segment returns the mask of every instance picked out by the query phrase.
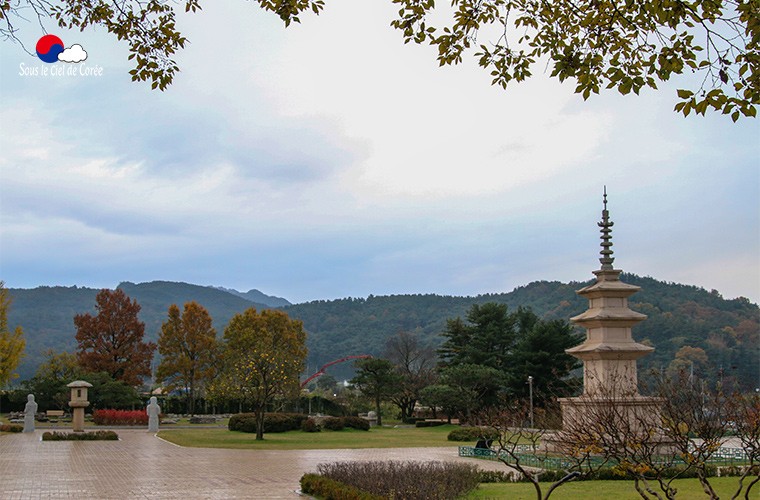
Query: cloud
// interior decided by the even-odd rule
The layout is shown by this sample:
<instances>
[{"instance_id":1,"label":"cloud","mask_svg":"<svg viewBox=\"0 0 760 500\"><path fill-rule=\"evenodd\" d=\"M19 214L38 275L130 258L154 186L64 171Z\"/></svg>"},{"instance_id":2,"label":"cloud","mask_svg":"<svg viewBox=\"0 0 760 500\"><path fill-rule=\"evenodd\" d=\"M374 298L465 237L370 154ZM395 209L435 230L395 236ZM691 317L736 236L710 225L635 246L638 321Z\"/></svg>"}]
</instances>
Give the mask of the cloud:
<instances>
[{"instance_id":1,"label":"cloud","mask_svg":"<svg viewBox=\"0 0 760 500\"><path fill-rule=\"evenodd\" d=\"M81 62L87 59L87 53L80 44L75 44L70 47L66 49L58 55L58 60L63 62L72 63L76 63Z\"/></svg>"}]
</instances>

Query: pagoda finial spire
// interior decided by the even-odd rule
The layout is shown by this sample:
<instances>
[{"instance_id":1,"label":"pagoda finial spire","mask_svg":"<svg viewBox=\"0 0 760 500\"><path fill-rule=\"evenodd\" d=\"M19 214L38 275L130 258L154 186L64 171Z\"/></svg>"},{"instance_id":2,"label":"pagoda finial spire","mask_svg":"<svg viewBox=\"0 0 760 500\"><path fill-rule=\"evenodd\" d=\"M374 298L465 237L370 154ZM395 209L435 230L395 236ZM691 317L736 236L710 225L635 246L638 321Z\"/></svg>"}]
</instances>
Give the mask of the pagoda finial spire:
<instances>
[{"instance_id":1,"label":"pagoda finial spire","mask_svg":"<svg viewBox=\"0 0 760 500\"><path fill-rule=\"evenodd\" d=\"M607 201L606 184L604 190L603 202L602 221L597 224L600 228L602 243L601 242L602 249L600 253L602 257L599 260L602 265L600 270L614 270L613 263L614 261L613 252L611 248L613 244L611 238L612 227L614 224L609 218L609 212L607 209Z\"/></svg>"}]
</instances>

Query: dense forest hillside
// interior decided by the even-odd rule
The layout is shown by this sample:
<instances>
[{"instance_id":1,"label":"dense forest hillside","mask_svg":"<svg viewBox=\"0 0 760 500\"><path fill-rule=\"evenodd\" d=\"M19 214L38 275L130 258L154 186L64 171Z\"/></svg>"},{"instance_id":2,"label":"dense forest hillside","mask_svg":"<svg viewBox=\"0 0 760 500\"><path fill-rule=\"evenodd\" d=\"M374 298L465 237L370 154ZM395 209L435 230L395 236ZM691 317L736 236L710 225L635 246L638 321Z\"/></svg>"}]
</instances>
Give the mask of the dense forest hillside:
<instances>
[{"instance_id":1,"label":"dense forest hillside","mask_svg":"<svg viewBox=\"0 0 760 500\"><path fill-rule=\"evenodd\" d=\"M760 308L743 298L725 300L717 292L623 273L623 281L642 287L642 291L631 297L631 308L650 317L633 329L635 339L656 347L655 353L639 360L640 374L652 369L686 368L711 379L737 380L747 389L760 386ZM540 316L549 319L568 319L586 309L587 303L574 292L589 283L565 283L541 281L520 287L508 293L480 295L476 297L456 297L425 294L413 295L374 296L304 303L282 307L291 317L302 320L308 333L309 372L328 362L347 355L362 354L382 355L387 338L401 330L418 332L422 340L437 346L447 319L465 315L471 305L492 302L507 304L510 310L529 306ZM23 379L31 376L46 349L71 350L75 348L73 315L93 311L97 290L84 288L41 287L33 290L9 289L13 301L9 316L9 325L22 325L27 337L27 356L20 371ZM209 310L219 335L233 314L252 306L260 309L268 306L247 301L244 294L228 292L217 288L167 282L153 282L141 284L123 283L118 287L142 305L140 317L146 324L146 338L155 341L169 305L195 300ZM330 370L338 379L351 377L351 365L337 365Z\"/></svg>"},{"instance_id":2,"label":"dense forest hillside","mask_svg":"<svg viewBox=\"0 0 760 500\"><path fill-rule=\"evenodd\" d=\"M76 350L74 315L85 313L95 314L95 298L99 289L76 287L44 287L31 289L8 289L12 300L8 316L9 325L20 325L24 330L26 341L25 356L18 371L21 380L32 377L48 348L59 352ZM182 305L194 300L208 309L214 321L214 326L220 334L232 316L250 307L267 308L266 304L254 303L233 293L215 288L174 282L157 281L138 284L124 282L117 286L142 306L139 317L146 325L146 338L153 341L157 339L161 323L166 320L168 307L172 304ZM262 294L262 299L267 300L268 296Z\"/></svg>"},{"instance_id":3,"label":"dense forest hillside","mask_svg":"<svg viewBox=\"0 0 760 500\"><path fill-rule=\"evenodd\" d=\"M643 288L630 299L632 309L648 315L648 319L634 328L634 339L655 346L655 352L639 361L640 374L655 370L681 367L695 370L695 374L713 379L720 377L737 379L747 388L760 387L760 309L745 298L725 300L716 291L710 292L697 287L670 283L623 273L622 280ZM568 319L587 309L587 302L574 292L592 281L565 283L541 281L520 287L509 293L480 295L476 297L457 297L430 295L401 295L311 302L283 308L293 317L301 319L309 333L309 362L316 366L343 355L383 353L385 339L400 330L417 331L422 339L437 346L447 318L463 317L472 304L490 302L505 304L512 310L518 307L529 307L546 319ZM333 371L341 378L350 375L344 367L334 367ZM673 363L677 356L680 361Z\"/></svg>"}]
</instances>

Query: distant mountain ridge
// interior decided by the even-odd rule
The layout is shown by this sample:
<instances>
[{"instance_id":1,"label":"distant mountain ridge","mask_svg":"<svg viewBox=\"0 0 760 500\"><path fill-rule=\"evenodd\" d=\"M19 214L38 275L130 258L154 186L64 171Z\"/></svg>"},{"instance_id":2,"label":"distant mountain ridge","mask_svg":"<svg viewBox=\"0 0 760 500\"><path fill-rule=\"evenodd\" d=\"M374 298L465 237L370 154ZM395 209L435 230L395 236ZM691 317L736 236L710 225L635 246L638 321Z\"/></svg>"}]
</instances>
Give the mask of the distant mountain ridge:
<instances>
[{"instance_id":1,"label":"distant mountain ridge","mask_svg":"<svg viewBox=\"0 0 760 500\"><path fill-rule=\"evenodd\" d=\"M234 289L230 289L222 287L214 287L214 288L236 295L252 302L264 304L273 307L280 307L292 305L288 300L280 297L266 295L257 289L252 289L247 292L241 292Z\"/></svg>"},{"instance_id":2,"label":"distant mountain ridge","mask_svg":"<svg viewBox=\"0 0 760 500\"><path fill-rule=\"evenodd\" d=\"M308 372L312 373L321 365L340 357L355 354L382 355L387 339L401 330L417 332L422 340L438 346L447 318L464 317L471 305L492 302L507 304L511 311L519 307L531 307L541 318L566 320L586 309L587 303L574 292L589 283L534 282L509 292L466 297L457 297L428 294L373 296L274 306L282 298L265 296L267 302L253 302L246 297L260 297L256 294L229 291L213 287L162 281L147 283L121 283L118 287L141 305L140 319L146 323L146 339L155 341L170 304L182 305L194 299L211 313L219 337L232 316L250 307L260 309L280 307L293 318L302 320L308 335ZM753 390L760 382L760 308L745 298L725 300L718 292L624 273L621 278L628 283L642 287L642 291L631 297L631 308L648 315L648 319L635 327L633 331L635 340L653 345L656 351L639 361L639 373L654 369L666 369L677 357L683 363L693 362L696 374L712 378L732 377ZM27 355L19 370L22 379L31 377L48 349L75 351L73 316L80 313L94 313L96 289L76 287L39 287L34 289L9 289L12 302L8 317L10 327L23 326L27 341ZM351 366L347 364L331 368L331 373L338 378L351 377ZM690 360L696 353L705 355Z\"/></svg>"}]
</instances>

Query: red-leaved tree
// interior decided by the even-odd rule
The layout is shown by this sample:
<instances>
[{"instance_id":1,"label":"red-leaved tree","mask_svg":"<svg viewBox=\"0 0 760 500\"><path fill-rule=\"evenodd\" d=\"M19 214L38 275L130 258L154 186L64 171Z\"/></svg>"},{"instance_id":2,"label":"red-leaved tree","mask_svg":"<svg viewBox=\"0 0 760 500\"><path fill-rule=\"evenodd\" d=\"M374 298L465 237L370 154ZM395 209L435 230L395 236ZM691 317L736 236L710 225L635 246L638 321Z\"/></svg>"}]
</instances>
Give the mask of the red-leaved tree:
<instances>
[{"instance_id":1,"label":"red-leaved tree","mask_svg":"<svg viewBox=\"0 0 760 500\"><path fill-rule=\"evenodd\" d=\"M156 346L153 342L143 342L145 324L137 319L140 306L136 301L131 299L121 290L102 289L96 297L97 315L79 314L74 317L74 322L77 329L76 338L78 344L77 355L79 364L89 372L105 372L115 379L123 381L133 386L140 385L142 376L151 376L151 363Z\"/></svg>"}]
</instances>

